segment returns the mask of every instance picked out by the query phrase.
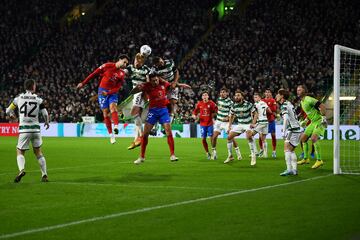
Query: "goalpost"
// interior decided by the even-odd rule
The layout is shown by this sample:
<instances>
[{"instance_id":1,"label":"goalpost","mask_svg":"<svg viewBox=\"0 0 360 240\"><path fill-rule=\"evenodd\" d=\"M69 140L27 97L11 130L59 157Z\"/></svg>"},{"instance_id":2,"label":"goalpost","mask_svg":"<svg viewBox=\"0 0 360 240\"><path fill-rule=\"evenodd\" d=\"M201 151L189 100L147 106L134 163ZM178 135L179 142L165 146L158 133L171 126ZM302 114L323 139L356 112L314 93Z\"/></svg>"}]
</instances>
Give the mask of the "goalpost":
<instances>
[{"instance_id":1,"label":"goalpost","mask_svg":"<svg viewBox=\"0 0 360 240\"><path fill-rule=\"evenodd\" d=\"M333 100L334 106L334 161L333 170L334 174L360 174L360 51L339 45L334 45L334 96ZM351 141L348 138L342 139L340 128L343 125L351 125L353 129Z\"/></svg>"}]
</instances>

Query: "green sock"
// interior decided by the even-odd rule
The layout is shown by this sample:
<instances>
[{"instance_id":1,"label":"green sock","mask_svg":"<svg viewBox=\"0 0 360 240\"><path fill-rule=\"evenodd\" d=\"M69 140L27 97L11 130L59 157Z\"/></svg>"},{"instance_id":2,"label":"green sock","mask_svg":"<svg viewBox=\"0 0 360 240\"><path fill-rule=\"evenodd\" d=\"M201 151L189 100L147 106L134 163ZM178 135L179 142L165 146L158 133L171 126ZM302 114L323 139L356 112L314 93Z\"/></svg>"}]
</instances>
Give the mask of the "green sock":
<instances>
[{"instance_id":1,"label":"green sock","mask_svg":"<svg viewBox=\"0 0 360 240\"><path fill-rule=\"evenodd\" d=\"M303 145L304 159L308 159L308 151L309 149L308 142L304 142Z\"/></svg>"},{"instance_id":2,"label":"green sock","mask_svg":"<svg viewBox=\"0 0 360 240\"><path fill-rule=\"evenodd\" d=\"M314 144L315 154L317 160L321 160L321 152L319 142L315 142Z\"/></svg>"}]
</instances>

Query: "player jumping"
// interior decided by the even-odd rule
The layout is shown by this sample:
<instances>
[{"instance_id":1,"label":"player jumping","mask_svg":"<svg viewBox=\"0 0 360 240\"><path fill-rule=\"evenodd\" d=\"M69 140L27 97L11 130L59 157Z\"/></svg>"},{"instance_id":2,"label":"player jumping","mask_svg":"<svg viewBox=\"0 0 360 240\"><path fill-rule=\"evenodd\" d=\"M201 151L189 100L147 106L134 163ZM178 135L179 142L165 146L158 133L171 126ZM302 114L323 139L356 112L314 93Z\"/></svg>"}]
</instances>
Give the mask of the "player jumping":
<instances>
[{"instance_id":1,"label":"player jumping","mask_svg":"<svg viewBox=\"0 0 360 240\"><path fill-rule=\"evenodd\" d=\"M147 94L149 98L149 110L144 129L144 133L142 138L141 147L141 153L139 158L133 162L136 164L142 164L145 160L145 153L147 145L150 132L154 125L158 122L162 125L165 130L170 151L170 161L178 161L178 159L174 153L174 141L171 129L169 113L167 108L168 102L166 95L170 88L174 88L177 86L186 88L190 88L190 86L183 84L170 83L160 78L156 72L151 72L149 76L150 81L142 84L137 85L131 92L131 94L135 94L141 91Z\"/></svg>"},{"instance_id":2,"label":"player jumping","mask_svg":"<svg viewBox=\"0 0 360 240\"><path fill-rule=\"evenodd\" d=\"M141 139L143 135L141 114L145 106L144 92L139 92L133 95L133 103L131 111L131 115L134 117L135 129L135 136L134 140L128 148L130 150L135 148L141 145ZM125 71L126 71L129 77L132 82L133 88L135 88L140 84L147 82L147 76L150 72L150 68L145 64L145 57L139 53L137 53L134 60L134 64L129 65Z\"/></svg>"},{"instance_id":3,"label":"player jumping","mask_svg":"<svg viewBox=\"0 0 360 240\"><path fill-rule=\"evenodd\" d=\"M193 111L193 115L192 116L195 120L199 118L202 141L203 146L206 152L207 159L211 160L211 155L209 152L208 145L206 139L208 135L211 139L213 135L213 119L216 114L217 110L217 107L215 103L211 100L209 100L209 94L207 91L203 91L205 92L202 92L202 101L199 101Z\"/></svg>"},{"instance_id":4,"label":"player jumping","mask_svg":"<svg viewBox=\"0 0 360 240\"><path fill-rule=\"evenodd\" d=\"M112 130L112 126L111 119L114 124L114 133L118 135L118 125L119 121L117 109L118 97L118 92L122 86L124 82L125 74L124 69L127 65L129 61L129 57L126 55L120 55L119 59L116 63L110 62L106 63L102 65L93 72L83 81L77 85L78 90L86 84L93 78L97 76L101 76L101 79L98 90L98 101L101 109L103 113L104 122L110 135L110 141L113 145L116 141L116 140ZM112 115L110 120L110 113Z\"/></svg>"},{"instance_id":5,"label":"player jumping","mask_svg":"<svg viewBox=\"0 0 360 240\"><path fill-rule=\"evenodd\" d=\"M307 95L307 88L303 85L299 85L297 88L297 94L301 101L301 106L307 116L307 120L311 120L311 124L307 126L304 133L301 137L301 142L306 143L310 137L314 145L316 158L317 160L311 168L316 169L323 165L323 161L321 158L321 154L319 142L321 136L323 136L327 126L327 122L325 114L326 114L326 110L325 105L316 99ZM306 163L306 159L303 159L304 160L297 163L301 165Z\"/></svg>"},{"instance_id":6,"label":"player jumping","mask_svg":"<svg viewBox=\"0 0 360 240\"><path fill-rule=\"evenodd\" d=\"M40 132L39 117L39 111L45 120L44 126L48 129L49 127L49 116L42 99L35 94L36 88L35 80L26 80L24 84L26 92L21 94L15 98L8 108L6 109L6 113L12 118L16 118L14 110L18 107L19 113L19 135L17 147L17 161L19 173L14 180L15 183L21 182L22 177L26 175L25 168L25 159L24 155L26 150L29 150L29 142L31 141L34 153L38 160L42 175L41 182L48 182L46 161L41 149L42 139Z\"/></svg>"},{"instance_id":7,"label":"player jumping","mask_svg":"<svg viewBox=\"0 0 360 240\"><path fill-rule=\"evenodd\" d=\"M283 123L282 134L285 141L284 149L285 155L285 160L287 168L284 172L280 173L280 176L296 175L298 174L297 169L297 159L296 155L294 151L297 146L300 142L301 131L300 124L297 118L294 107L288 100L290 93L286 90L280 89L276 97L276 101L280 104L280 108L281 112L280 114L283 119Z\"/></svg>"}]
</instances>

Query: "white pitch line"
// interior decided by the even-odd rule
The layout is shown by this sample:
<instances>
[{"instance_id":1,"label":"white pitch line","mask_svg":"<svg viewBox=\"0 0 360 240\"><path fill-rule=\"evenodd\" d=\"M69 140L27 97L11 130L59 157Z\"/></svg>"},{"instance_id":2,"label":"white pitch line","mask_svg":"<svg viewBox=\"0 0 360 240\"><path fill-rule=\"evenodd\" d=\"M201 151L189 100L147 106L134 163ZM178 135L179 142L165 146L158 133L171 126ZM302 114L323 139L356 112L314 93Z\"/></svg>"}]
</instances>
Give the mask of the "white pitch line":
<instances>
[{"instance_id":1,"label":"white pitch line","mask_svg":"<svg viewBox=\"0 0 360 240\"><path fill-rule=\"evenodd\" d=\"M116 218L123 216L152 211L155 210L173 207L191 204L216 199L237 195L246 193L253 192L275 188L285 186L296 184L328 177L334 174L329 174L325 175L311 178L292 182L272 185L256 188L243 190L210 196L208 197L204 197L196 199L184 201L168 204L151 207L143 208L130 211L116 213L108 215L90 218L77 221L74 221L62 224L55 225L39 228L30 229L25 231L18 232L0 235L0 239L4 239L36 233L41 232L49 231L86 223L94 222Z\"/></svg>"},{"instance_id":2,"label":"white pitch line","mask_svg":"<svg viewBox=\"0 0 360 240\"><path fill-rule=\"evenodd\" d=\"M231 189L203 187L194 187L188 186L190 187L182 186L178 186L168 185L170 186L162 185L135 185L127 184L107 183L99 183L79 182L72 182L60 181L56 181L54 182L50 182L48 183L53 184L76 185L101 186L108 186L121 187L142 188L153 188L174 189L178 189L199 190L204 190L225 191L239 191L239 189Z\"/></svg>"}]
</instances>

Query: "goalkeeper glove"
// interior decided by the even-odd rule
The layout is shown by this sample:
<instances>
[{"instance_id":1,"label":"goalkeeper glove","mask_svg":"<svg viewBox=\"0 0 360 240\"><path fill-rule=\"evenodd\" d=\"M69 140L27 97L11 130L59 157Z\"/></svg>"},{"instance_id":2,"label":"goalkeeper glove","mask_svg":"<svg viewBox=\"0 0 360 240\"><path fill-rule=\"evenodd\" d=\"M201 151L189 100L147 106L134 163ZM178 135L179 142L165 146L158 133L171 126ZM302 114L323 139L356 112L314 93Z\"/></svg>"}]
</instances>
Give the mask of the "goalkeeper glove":
<instances>
[{"instance_id":1,"label":"goalkeeper glove","mask_svg":"<svg viewBox=\"0 0 360 240\"><path fill-rule=\"evenodd\" d=\"M321 124L326 128L328 125L327 121L326 116L322 116Z\"/></svg>"}]
</instances>

